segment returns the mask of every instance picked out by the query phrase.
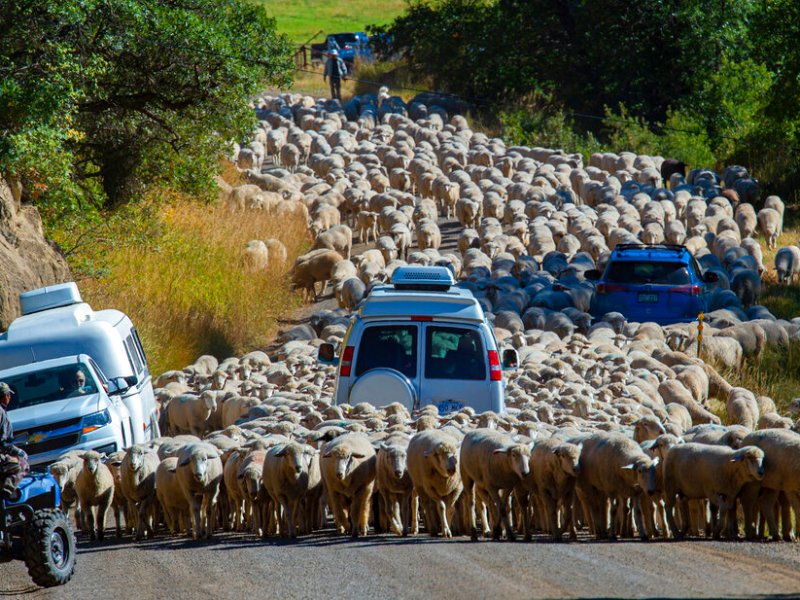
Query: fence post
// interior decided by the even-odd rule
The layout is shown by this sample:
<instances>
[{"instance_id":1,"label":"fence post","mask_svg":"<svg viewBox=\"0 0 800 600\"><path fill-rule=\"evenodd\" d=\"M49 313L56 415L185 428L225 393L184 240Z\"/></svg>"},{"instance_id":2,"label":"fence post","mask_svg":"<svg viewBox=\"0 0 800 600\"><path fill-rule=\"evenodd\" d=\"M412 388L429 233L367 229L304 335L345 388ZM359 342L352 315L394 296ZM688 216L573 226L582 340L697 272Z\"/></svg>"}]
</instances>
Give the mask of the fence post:
<instances>
[{"instance_id":1,"label":"fence post","mask_svg":"<svg viewBox=\"0 0 800 600\"><path fill-rule=\"evenodd\" d=\"M703 337L702 333L704 328L704 313L701 312L698 316L698 324L697 347L697 354L698 358L701 358L701 350Z\"/></svg>"}]
</instances>

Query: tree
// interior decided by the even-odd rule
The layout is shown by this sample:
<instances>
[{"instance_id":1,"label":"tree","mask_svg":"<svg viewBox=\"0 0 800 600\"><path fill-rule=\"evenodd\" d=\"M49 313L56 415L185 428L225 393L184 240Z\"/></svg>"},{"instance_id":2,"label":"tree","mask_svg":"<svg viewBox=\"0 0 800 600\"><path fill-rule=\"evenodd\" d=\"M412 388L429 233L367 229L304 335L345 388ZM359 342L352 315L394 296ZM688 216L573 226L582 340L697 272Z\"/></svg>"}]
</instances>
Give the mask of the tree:
<instances>
[{"instance_id":1,"label":"tree","mask_svg":"<svg viewBox=\"0 0 800 600\"><path fill-rule=\"evenodd\" d=\"M57 203L60 209L71 209L76 201L115 206L137 197L152 182L165 182L186 190L201 190L210 180L219 157L230 140L242 140L254 125L254 115L247 102L262 84L286 85L291 68L291 51L286 39L276 33L274 23L259 6L237 0L9 0L0 7L0 129L6 134L0 144L0 169L25 178L28 190L39 190L42 204Z\"/></svg>"}]
</instances>

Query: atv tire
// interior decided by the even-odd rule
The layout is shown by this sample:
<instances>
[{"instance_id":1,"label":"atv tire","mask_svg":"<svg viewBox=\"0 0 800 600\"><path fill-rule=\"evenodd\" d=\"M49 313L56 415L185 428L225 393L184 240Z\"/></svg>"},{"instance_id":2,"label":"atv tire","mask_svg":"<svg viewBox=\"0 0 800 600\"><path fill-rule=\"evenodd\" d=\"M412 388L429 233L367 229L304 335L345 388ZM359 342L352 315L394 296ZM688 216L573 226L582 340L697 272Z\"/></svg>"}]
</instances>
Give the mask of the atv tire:
<instances>
[{"instance_id":1,"label":"atv tire","mask_svg":"<svg viewBox=\"0 0 800 600\"><path fill-rule=\"evenodd\" d=\"M54 509L36 511L32 521L27 526L24 538L24 556L29 575L36 584L43 587L51 587L67 583L73 575L76 557L76 545L74 533L67 517L61 510Z\"/></svg>"}]
</instances>

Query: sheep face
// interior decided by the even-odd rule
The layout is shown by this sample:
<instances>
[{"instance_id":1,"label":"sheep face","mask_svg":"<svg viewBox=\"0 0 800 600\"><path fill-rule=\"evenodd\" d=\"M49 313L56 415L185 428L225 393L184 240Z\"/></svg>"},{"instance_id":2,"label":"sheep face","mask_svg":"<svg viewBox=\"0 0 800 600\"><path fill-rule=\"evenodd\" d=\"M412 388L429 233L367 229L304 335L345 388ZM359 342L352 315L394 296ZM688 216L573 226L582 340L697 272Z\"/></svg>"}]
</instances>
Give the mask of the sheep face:
<instances>
[{"instance_id":1,"label":"sheep face","mask_svg":"<svg viewBox=\"0 0 800 600\"><path fill-rule=\"evenodd\" d=\"M731 462L741 462L745 464L746 471L748 475L752 480L759 481L764 478L764 467L763 463L764 457L764 452L756 447L750 446L738 450L731 459Z\"/></svg>"},{"instance_id":2,"label":"sheep face","mask_svg":"<svg viewBox=\"0 0 800 600\"><path fill-rule=\"evenodd\" d=\"M276 452L276 456L283 457L287 467L287 470L292 471L296 477L300 477L307 470L307 464L304 460L304 448L298 444L294 443L284 445L283 448ZM338 468L337 470L337 477L338 475ZM342 480L344 477L340 477Z\"/></svg>"},{"instance_id":3,"label":"sheep face","mask_svg":"<svg viewBox=\"0 0 800 600\"><path fill-rule=\"evenodd\" d=\"M192 454L188 462L188 465L194 479L198 482L204 482L208 474L208 457L204 454Z\"/></svg>"},{"instance_id":4,"label":"sheep face","mask_svg":"<svg viewBox=\"0 0 800 600\"><path fill-rule=\"evenodd\" d=\"M129 453L129 470L133 472L139 471L143 465L145 450L139 447L135 446L130 448Z\"/></svg>"},{"instance_id":5,"label":"sheep face","mask_svg":"<svg viewBox=\"0 0 800 600\"><path fill-rule=\"evenodd\" d=\"M658 458L651 460L649 457L643 456L631 463L622 467L623 473L626 473L625 478L634 486L644 491L649 494L653 494L656 490L657 486L656 468L660 461Z\"/></svg>"},{"instance_id":6,"label":"sheep face","mask_svg":"<svg viewBox=\"0 0 800 600\"><path fill-rule=\"evenodd\" d=\"M511 469L521 478L525 478L530 472L530 447L522 444L516 444L500 449L495 449L493 454L505 454L510 464Z\"/></svg>"},{"instance_id":7,"label":"sheep face","mask_svg":"<svg viewBox=\"0 0 800 600\"><path fill-rule=\"evenodd\" d=\"M91 451L83 454L82 458L84 462L84 466L93 476L97 471L102 459L101 454Z\"/></svg>"},{"instance_id":8,"label":"sheep face","mask_svg":"<svg viewBox=\"0 0 800 600\"><path fill-rule=\"evenodd\" d=\"M364 454L352 452L343 446L339 446L328 453L323 454L323 458L333 458L335 461L335 469L336 475L339 480L344 480L348 475L357 465L353 459L361 460L366 457Z\"/></svg>"},{"instance_id":9,"label":"sheep face","mask_svg":"<svg viewBox=\"0 0 800 600\"><path fill-rule=\"evenodd\" d=\"M56 481L60 489L63 491L65 486L68 481L69 473L69 466L63 463L56 463L51 465L49 470L51 474Z\"/></svg>"},{"instance_id":10,"label":"sheep face","mask_svg":"<svg viewBox=\"0 0 800 600\"><path fill-rule=\"evenodd\" d=\"M560 461L561 467L566 474L575 477L579 476L580 470L580 458L582 445L566 444L561 444L555 448L553 452L559 457Z\"/></svg>"},{"instance_id":11,"label":"sheep face","mask_svg":"<svg viewBox=\"0 0 800 600\"><path fill-rule=\"evenodd\" d=\"M397 479L402 479L406 473L407 467L407 452L405 448L394 446L382 446L380 451L385 453L389 458L389 462L391 466L392 472Z\"/></svg>"},{"instance_id":12,"label":"sheep face","mask_svg":"<svg viewBox=\"0 0 800 600\"><path fill-rule=\"evenodd\" d=\"M425 452L425 457L432 462L433 467L442 477L450 477L456 474L458 467L458 449L454 444L442 443L435 447Z\"/></svg>"},{"instance_id":13,"label":"sheep face","mask_svg":"<svg viewBox=\"0 0 800 600\"><path fill-rule=\"evenodd\" d=\"M657 419L645 417L639 420L635 423L634 438L639 441L643 441L656 439L658 436L666 433L664 427Z\"/></svg>"}]
</instances>

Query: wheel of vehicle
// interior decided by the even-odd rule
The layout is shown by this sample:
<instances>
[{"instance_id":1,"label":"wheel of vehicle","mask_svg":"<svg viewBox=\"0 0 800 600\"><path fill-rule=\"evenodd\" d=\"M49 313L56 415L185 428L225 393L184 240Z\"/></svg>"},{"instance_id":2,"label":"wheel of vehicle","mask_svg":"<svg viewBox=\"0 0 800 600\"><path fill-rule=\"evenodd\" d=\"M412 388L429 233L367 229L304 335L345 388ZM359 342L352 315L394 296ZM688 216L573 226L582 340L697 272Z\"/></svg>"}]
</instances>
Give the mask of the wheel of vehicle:
<instances>
[{"instance_id":1,"label":"wheel of vehicle","mask_svg":"<svg viewBox=\"0 0 800 600\"><path fill-rule=\"evenodd\" d=\"M51 587L64 584L70 580L74 571L76 556L76 544L74 534L68 519L61 510L55 509L40 510L35 514L34 519L28 524L25 534L24 548L25 562L32 580L38 585L45 587Z\"/></svg>"},{"instance_id":2,"label":"wheel of vehicle","mask_svg":"<svg viewBox=\"0 0 800 600\"><path fill-rule=\"evenodd\" d=\"M352 406L361 402L367 402L377 405L384 405L396 402L400 403L411 411L417 409L417 394L409 379L397 370L386 368L376 368L370 370L360 377L352 387L349 396L349 402Z\"/></svg>"}]
</instances>

